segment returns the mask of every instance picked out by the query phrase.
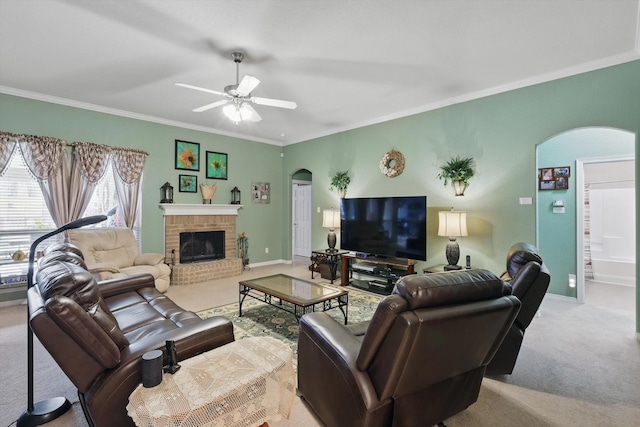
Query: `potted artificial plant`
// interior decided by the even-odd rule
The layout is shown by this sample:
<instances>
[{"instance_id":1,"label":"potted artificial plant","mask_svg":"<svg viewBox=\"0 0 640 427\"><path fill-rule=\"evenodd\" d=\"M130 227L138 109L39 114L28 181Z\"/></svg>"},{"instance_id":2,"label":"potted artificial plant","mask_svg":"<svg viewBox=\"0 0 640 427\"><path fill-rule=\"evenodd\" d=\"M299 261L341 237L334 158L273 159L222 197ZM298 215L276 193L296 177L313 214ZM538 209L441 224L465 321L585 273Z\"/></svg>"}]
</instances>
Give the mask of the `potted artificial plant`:
<instances>
[{"instance_id":1,"label":"potted artificial plant","mask_svg":"<svg viewBox=\"0 0 640 427\"><path fill-rule=\"evenodd\" d=\"M332 192L334 188L337 190L340 197L344 198L346 195L347 188L350 182L350 179L348 175L348 170L343 172L337 172L331 180L331 185L329 189Z\"/></svg>"},{"instance_id":2,"label":"potted artificial plant","mask_svg":"<svg viewBox=\"0 0 640 427\"><path fill-rule=\"evenodd\" d=\"M445 164L440 167L441 171L437 177L443 180L446 187L450 180L457 196L463 196L465 190L469 185L469 181L474 175L474 160L468 157L464 158L458 156L451 159Z\"/></svg>"}]
</instances>

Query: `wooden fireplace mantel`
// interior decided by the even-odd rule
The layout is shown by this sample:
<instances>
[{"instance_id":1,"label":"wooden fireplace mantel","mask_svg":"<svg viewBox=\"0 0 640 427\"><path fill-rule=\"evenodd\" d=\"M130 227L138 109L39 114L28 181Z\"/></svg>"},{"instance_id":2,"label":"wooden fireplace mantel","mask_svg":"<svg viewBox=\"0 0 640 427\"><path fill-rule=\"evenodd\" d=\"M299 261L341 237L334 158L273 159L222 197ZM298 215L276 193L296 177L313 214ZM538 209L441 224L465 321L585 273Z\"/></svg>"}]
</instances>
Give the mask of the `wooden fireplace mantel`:
<instances>
[{"instance_id":1,"label":"wooden fireplace mantel","mask_svg":"<svg viewBox=\"0 0 640 427\"><path fill-rule=\"evenodd\" d=\"M209 215L238 215L238 209L242 208L242 205L232 204L172 204L162 203L158 206L164 211L163 216L185 216L192 215L190 216Z\"/></svg>"}]
</instances>

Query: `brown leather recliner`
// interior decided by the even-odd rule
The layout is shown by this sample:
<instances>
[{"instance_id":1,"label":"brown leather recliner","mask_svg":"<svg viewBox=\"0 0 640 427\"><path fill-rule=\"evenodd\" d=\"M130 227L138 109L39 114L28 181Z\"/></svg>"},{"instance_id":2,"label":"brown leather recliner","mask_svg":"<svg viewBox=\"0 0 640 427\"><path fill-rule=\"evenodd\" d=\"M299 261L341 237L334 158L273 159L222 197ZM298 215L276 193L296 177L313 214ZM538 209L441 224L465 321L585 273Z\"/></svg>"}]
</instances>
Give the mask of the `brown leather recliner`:
<instances>
[{"instance_id":1,"label":"brown leather recliner","mask_svg":"<svg viewBox=\"0 0 640 427\"><path fill-rule=\"evenodd\" d=\"M142 381L142 355L147 351L164 348L166 340L175 340L178 359L182 360L234 341L233 324L225 317L214 317L202 320L194 313L182 309L156 289L153 276L146 274L97 283L94 276L87 270L79 250L67 244L50 249L39 262L34 286L28 290L29 323L36 336L76 387L89 426L135 426L125 411L129 395Z\"/></svg>"},{"instance_id":2,"label":"brown leather recliner","mask_svg":"<svg viewBox=\"0 0 640 427\"><path fill-rule=\"evenodd\" d=\"M323 312L308 313L301 318L298 345L298 390L327 427L427 426L436 424L463 410L477 400L485 369L511 325L520 307L520 301L513 296L508 285L486 270L463 270L452 272L405 276L397 282L392 294L381 301L370 322L345 327Z\"/></svg>"},{"instance_id":3,"label":"brown leather recliner","mask_svg":"<svg viewBox=\"0 0 640 427\"><path fill-rule=\"evenodd\" d=\"M510 249L507 256L507 269L501 277L510 283L512 288L512 294L521 301L522 307L507 335L487 369L486 374L491 375L512 374L523 340L525 331L533 319L547 291L550 281L550 274L536 247L527 243L521 242L513 245Z\"/></svg>"}]
</instances>

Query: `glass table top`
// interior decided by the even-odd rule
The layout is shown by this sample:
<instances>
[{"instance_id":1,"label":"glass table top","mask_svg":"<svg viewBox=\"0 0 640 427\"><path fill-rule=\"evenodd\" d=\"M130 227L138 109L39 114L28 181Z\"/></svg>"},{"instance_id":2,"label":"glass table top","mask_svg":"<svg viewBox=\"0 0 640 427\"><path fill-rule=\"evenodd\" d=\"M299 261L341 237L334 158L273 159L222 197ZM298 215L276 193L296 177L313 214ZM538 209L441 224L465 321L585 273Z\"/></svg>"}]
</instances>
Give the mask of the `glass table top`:
<instances>
[{"instance_id":1,"label":"glass table top","mask_svg":"<svg viewBox=\"0 0 640 427\"><path fill-rule=\"evenodd\" d=\"M239 282L240 284L299 305L306 305L323 301L348 293L348 291L331 286L311 282L282 274L276 275L253 279Z\"/></svg>"}]
</instances>

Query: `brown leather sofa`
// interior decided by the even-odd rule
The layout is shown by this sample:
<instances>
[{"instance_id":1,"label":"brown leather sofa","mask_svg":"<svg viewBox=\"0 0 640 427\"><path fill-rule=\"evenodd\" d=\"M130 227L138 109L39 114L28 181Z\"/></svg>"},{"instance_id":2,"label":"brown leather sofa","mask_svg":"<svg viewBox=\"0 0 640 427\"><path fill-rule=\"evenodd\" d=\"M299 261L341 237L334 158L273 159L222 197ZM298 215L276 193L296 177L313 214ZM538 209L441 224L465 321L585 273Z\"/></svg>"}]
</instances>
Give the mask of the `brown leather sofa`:
<instances>
[{"instance_id":1,"label":"brown leather sofa","mask_svg":"<svg viewBox=\"0 0 640 427\"><path fill-rule=\"evenodd\" d=\"M34 333L78 390L79 398L89 425L99 427L134 426L125 409L130 393L142 382L142 367L141 356L147 351L164 348L166 340L175 340L178 359L182 360L234 341L233 324L225 317L213 317L202 321L195 313L182 309L155 288L153 275L147 274L98 282L87 269L79 250L68 243L48 248L39 262L34 286L28 290L29 323Z\"/></svg>"},{"instance_id":2,"label":"brown leather sofa","mask_svg":"<svg viewBox=\"0 0 640 427\"><path fill-rule=\"evenodd\" d=\"M381 301L369 323L344 326L323 312L308 313L301 318L298 346L298 389L311 408L328 427L429 426L440 422L463 410L477 400L485 369L510 327L520 307L520 301L513 296L508 285L486 270L463 270L452 272L405 276L397 282L392 294Z\"/></svg>"},{"instance_id":3,"label":"brown leather sofa","mask_svg":"<svg viewBox=\"0 0 640 427\"><path fill-rule=\"evenodd\" d=\"M539 308L548 288L550 281L550 274L536 247L527 243L521 242L512 245L507 255L507 269L500 278L509 282L512 288L512 294L518 298L522 304L521 309L513 324L499 349L489 365L486 372L489 375L512 374L524 337L525 330L530 324Z\"/></svg>"}]
</instances>

